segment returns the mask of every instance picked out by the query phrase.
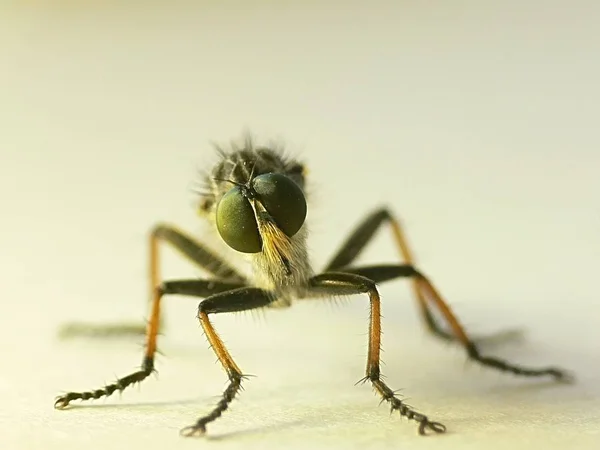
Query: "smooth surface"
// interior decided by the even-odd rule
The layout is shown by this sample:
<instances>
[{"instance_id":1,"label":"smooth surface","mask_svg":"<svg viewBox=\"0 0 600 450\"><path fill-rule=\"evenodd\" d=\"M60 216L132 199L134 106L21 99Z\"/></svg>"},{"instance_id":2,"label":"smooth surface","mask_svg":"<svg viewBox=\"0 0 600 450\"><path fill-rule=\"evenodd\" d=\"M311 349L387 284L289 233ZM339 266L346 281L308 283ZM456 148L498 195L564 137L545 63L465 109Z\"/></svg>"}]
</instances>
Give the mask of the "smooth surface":
<instances>
[{"instance_id":1,"label":"smooth surface","mask_svg":"<svg viewBox=\"0 0 600 450\"><path fill-rule=\"evenodd\" d=\"M293 7L256 2L182 3L153 2L152 6L61 2L2 8L0 15L0 174L2 299L0 309L0 440L2 449L219 448L489 448L600 449L600 313L597 281L600 256L600 138L597 131L600 100L600 37L597 2L474 2L402 2L308 3ZM210 429L210 438L201 442L180 438L177 431L211 408L226 381L195 320L196 300L167 299L167 331L160 341L159 376L114 398L59 412L52 408L54 395L69 389L93 389L135 369L141 360L141 340L59 342L55 334L66 320L143 321L146 295L147 231L156 221L170 221L199 236L204 236L193 210L199 170L215 161L209 142L225 143L252 131L260 142L274 139L309 163L311 250L316 267L324 264L346 233L370 208L387 203L402 217L420 264L474 334L521 326L527 330L524 341L487 349L491 353L532 365L556 364L574 370L579 380L573 387L513 378L465 363L465 353L424 336L406 282L382 286L385 372L389 383L409 398L409 403L449 427L446 436L418 437L415 424L388 414L367 386L353 386L364 373L368 309L366 299L357 298L343 304L306 303L284 311L216 317L215 323L242 369L254 375L230 411ZM393 261L396 256L388 233L382 233L364 255L363 261ZM166 251L163 272L168 277L196 276L201 273Z\"/></svg>"}]
</instances>

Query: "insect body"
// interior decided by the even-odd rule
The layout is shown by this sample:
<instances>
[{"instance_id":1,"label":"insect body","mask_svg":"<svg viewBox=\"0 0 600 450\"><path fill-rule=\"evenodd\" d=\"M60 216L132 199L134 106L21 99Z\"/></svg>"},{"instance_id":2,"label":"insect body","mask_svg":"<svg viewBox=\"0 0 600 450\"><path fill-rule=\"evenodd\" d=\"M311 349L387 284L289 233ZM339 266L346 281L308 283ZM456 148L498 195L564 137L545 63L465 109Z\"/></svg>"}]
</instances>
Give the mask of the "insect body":
<instances>
[{"instance_id":1,"label":"insect body","mask_svg":"<svg viewBox=\"0 0 600 450\"><path fill-rule=\"evenodd\" d=\"M152 231L150 241L150 279L153 297L150 317L146 331L146 346L141 369L109 385L92 391L67 393L56 400L55 407L61 409L67 407L71 401L94 399L108 396L148 377L153 371L161 313L161 298L165 295L183 295L203 298L199 305L197 317L210 344L227 374L229 382L218 403L211 412L181 431L187 436L206 433L207 424L221 416L240 390L244 375L231 356L211 323L210 315L270 307L288 307L295 299L363 294L370 301L369 337L365 381L370 382L383 401L388 402L392 410L417 422L420 435L430 431L441 433L446 430L445 426L414 410L399 399L383 380L380 371L381 304L377 284L400 278L409 278L424 322L434 335L447 340L455 340L464 347L469 357L482 365L524 376L548 376L558 379L567 379L567 373L557 368L527 368L492 357L481 355L477 346L468 336L452 311L426 276L416 267L399 221L386 209L379 209L368 215L350 235L322 272L315 274L310 265L306 245L307 233L306 226L305 171L302 163L284 156L277 149L255 146L248 138L243 145L220 151L220 161L206 177L208 192L201 195L200 210L212 221L224 243L250 259L253 274L249 280L200 243L170 225L158 225ZM168 243L210 274L208 278L162 281L159 275L159 242ZM390 226L395 244L402 259L402 263L355 266L354 261L382 225ZM439 326L432 312L436 308L450 328L449 334Z\"/></svg>"}]
</instances>

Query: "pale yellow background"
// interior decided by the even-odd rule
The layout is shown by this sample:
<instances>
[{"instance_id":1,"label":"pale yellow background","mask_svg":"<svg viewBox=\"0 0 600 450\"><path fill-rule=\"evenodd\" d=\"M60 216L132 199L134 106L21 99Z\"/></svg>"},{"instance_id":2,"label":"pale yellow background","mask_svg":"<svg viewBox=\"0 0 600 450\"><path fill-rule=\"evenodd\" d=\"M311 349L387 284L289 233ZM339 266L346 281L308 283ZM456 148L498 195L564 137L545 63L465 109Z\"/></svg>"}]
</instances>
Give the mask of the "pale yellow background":
<instances>
[{"instance_id":1,"label":"pale yellow background","mask_svg":"<svg viewBox=\"0 0 600 450\"><path fill-rule=\"evenodd\" d=\"M497 448L600 449L600 295L597 284L600 265L600 82L600 5L592 1L188 2L5 2L0 9L0 277L0 449L326 448L479 449ZM388 413L368 387L352 385L363 376L366 351L367 300L358 297L342 306L311 302L287 311L217 317L214 322L245 372L256 375L223 418L210 427L209 441L184 440L177 431L211 408L226 382L195 320L197 300L174 297L166 301L168 325L157 364L160 376L111 399L61 412L52 409L53 397L64 390L93 389L136 368L141 360L141 340L58 342L55 332L64 320L141 320L145 319L147 231L154 222L167 219L202 237L193 207L197 170L215 161L209 142L237 138L248 129L260 140L279 139L310 165L310 247L316 264L323 264L348 230L375 205L388 204L403 218L420 263L472 332L483 333L516 326L526 329L525 341L487 350L525 365L557 364L574 370L579 380L574 386L518 379L467 364L462 350L439 343L423 334L406 282L382 286L384 322L384 372L390 385L408 397L411 405L448 425L447 435L418 438L415 424ZM395 253L385 232L364 255L364 262L394 261ZM169 252L165 259L165 275L180 277L200 274Z\"/></svg>"}]
</instances>

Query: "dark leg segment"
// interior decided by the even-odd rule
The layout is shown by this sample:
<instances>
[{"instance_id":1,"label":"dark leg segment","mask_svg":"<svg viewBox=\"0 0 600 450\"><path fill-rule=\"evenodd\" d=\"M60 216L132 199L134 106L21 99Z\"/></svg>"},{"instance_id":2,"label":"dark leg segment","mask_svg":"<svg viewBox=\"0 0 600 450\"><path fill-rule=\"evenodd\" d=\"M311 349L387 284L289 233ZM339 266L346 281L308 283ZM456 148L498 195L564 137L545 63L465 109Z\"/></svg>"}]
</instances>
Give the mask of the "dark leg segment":
<instances>
[{"instance_id":1,"label":"dark leg segment","mask_svg":"<svg viewBox=\"0 0 600 450\"><path fill-rule=\"evenodd\" d=\"M153 228L149 240L149 273L150 293L161 283L160 268L160 259L159 244L163 242L168 244L178 251L193 263L219 279L226 280L240 284L245 284L245 279L223 260L197 241L171 225L159 224ZM70 323L61 327L59 335L64 338L68 338L76 336L91 336L108 337L144 334L145 328L144 324L132 323L102 324L78 323Z\"/></svg>"},{"instance_id":2,"label":"dark leg segment","mask_svg":"<svg viewBox=\"0 0 600 450\"><path fill-rule=\"evenodd\" d=\"M158 244L162 241L169 244L197 266L205 270L219 279L225 280L229 280L233 282L245 283L245 279L231 266L204 246L181 231L170 225L161 224L154 227L150 237L150 276L153 283L152 288L160 283L158 265L159 261Z\"/></svg>"},{"instance_id":3,"label":"dark leg segment","mask_svg":"<svg viewBox=\"0 0 600 450\"><path fill-rule=\"evenodd\" d=\"M465 349L469 358L483 365L502 371L510 372L517 375L535 377L547 375L559 380L568 380L572 377L566 371L553 367L538 369L533 369L510 363L500 359L481 355L477 346L467 335L459 321L450 308L427 278L413 267L409 265L378 265L353 268L348 268L347 272L367 277L377 283L383 282L397 278L409 277L415 280L422 292L427 293L430 300L441 313L450 326L456 339Z\"/></svg>"},{"instance_id":4,"label":"dark leg segment","mask_svg":"<svg viewBox=\"0 0 600 450\"><path fill-rule=\"evenodd\" d=\"M368 278L355 274L330 272L317 275L311 279L311 292L318 295L335 296L368 293L370 301L370 317L368 355L365 381L370 381L377 393L381 396L382 400L390 403L392 411L397 411L402 415L419 423L419 434L425 434L429 430L439 433L446 432L446 427L440 423L430 421L427 416L417 412L400 400L381 378L380 369L381 329L381 319L380 298L375 283Z\"/></svg>"},{"instance_id":5,"label":"dark leg segment","mask_svg":"<svg viewBox=\"0 0 600 450\"><path fill-rule=\"evenodd\" d=\"M368 215L350 235L326 267L324 271L346 271L346 268L354 261L373 238L381 226L386 222L390 224L394 239L401 258L408 265L413 266L415 265L413 256L399 221L395 218L387 208L382 208ZM412 286L415 297L417 301L422 318L428 330L436 336L445 340L450 340L454 339L453 335L444 330L436 321L434 317L429 310L428 305L417 283L413 281Z\"/></svg>"},{"instance_id":6,"label":"dark leg segment","mask_svg":"<svg viewBox=\"0 0 600 450\"><path fill-rule=\"evenodd\" d=\"M213 280L183 280L167 282L153 290L152 310L146 333L146 346L141 370L119 379L114 383L92 391L78 392L70 392L57 398L54 408L65 409L72 400L87 400L110 396L116 391L122 391L132 384L143 381L154 371L154 358L160 319L160 303L164 294L176 294L200 297L207 297L213 294L237 288L242 285L228 282L221 282Z\"/></svg>"},{"instance_id":7,"label":"dark leg segment","mask_svg":"<svg viewBox=\"0 0 600 450\"><path fill-rule=\"evenodd\" d=\"M209 320L209 314L226 313L244 311L268 306L275 298L269 293L260 289L247 287L226 292L212 296L201 302L199 306L198 317L209 342L227 374L229 379L229 383L223 394L221 399L210 413L198 419L194 425L182 429L181 433L185 436L201 435L205 433L207 424L219 418L227 409L241 388L241 381L245 377L229 353Z\"/></svg>"},{"instance_id":8,"label":"dark leg segment","mask_svg":"<svg viewBox=\"0 0 600 450\"><path fill-rule=\"evenodd\" d=\"M459 342L461 343L467 352L469 358L481 364L501 371L510 372L516 375L531 377L550 376L560 381L564 381L568 382L572 380L572 375L568 372L562 369L554 367L550 367L538 369L529 368L519 365L510 363L501 359L492 357L482 356L477 346L466 334L463 327L446 302L442 298L430 281L423 274L418 274L415 278L419 284L444 317L450 326Z\"/></svg>"}]
</instances>

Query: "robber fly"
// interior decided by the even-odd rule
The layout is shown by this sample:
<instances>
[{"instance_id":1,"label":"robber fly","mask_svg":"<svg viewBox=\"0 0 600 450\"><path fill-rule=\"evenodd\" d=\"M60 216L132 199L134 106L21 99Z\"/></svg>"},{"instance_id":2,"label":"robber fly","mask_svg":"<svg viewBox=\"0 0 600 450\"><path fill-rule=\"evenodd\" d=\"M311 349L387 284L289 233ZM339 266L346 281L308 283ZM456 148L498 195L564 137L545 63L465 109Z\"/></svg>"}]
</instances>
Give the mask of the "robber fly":
<instances>
[{"instance_id":1,"label":"robber fly","mask_svg":"<svg viewBox=\"0 0 600 450\"><path fill-rule=\"evenodd\" d=\"M229 382L216 406L212 410L181 431L184 436L203 435L208 424L216 420L225 412L240 390L245 377L211 323L211 315L274 307L289 307L295 299L344 296L362 294L368 297L370 304L368 351L365 377L362 381L369 382L382 400L389 403L391 410L417 422L419 434L446 432L446 427L404 403L383 380L380 370L381 306L378 284L400 278L409 278L418 307L428 331L443 339L455 341L462 345L470 359L482 365L518 375L533 377L548 376L558 380L568 380L568 374L559 368L528 368L482 354L433 284L415 265L400 222L387 208L377 209L366 216L350 235L320 273L315 273L309 261L306 224L307 206L305 191L306 171L303 163L288 157L277 148L257 146L248 138L240 145L233 144L229 149L218 148L219 161L205 177L207 190L199 198L200 211L215 225L218 234L227 245L249 259L252 269L251 275L248 279L202 244L171 225L160 224L153 228L150 237L150 278L152 294L151 312L146 330L146 345L141 369L99 389L82 392L70 392L59 397L54 404L57 409L64 409L74 400L88 400L109 396L147 378L155 370L154 361L161 318L161 299L166 295L180 295L204 298L199 304L197 317L208 340L228 376ZM208 278L165 281L159 277L159 245L168 243L209 274ZM402 263L356 266L352 264L378 230L385 225L389 226ZM434 315L434 310L441 314L450 331L440 326Z\"/></svg>"}]
</instances>

